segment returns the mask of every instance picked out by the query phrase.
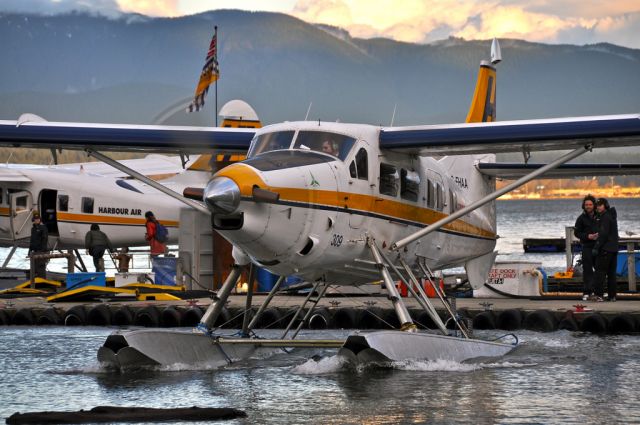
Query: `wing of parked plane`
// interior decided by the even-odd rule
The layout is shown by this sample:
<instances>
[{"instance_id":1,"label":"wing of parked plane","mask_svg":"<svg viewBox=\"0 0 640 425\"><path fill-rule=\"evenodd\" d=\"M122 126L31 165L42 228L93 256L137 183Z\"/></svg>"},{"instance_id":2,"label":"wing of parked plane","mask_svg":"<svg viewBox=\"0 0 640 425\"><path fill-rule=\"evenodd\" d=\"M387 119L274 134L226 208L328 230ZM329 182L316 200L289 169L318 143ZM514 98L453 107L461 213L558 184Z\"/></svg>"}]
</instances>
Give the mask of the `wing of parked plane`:
<instances>
[{"instance_id":1,"label":"wing of parked plane","mask_svg":"<svg viewBox=\"0 0 640 425\"><path fill-rule=\"evenodd\" d=\"M255 132L253 128L230 128L173 126L105 124L81 123L4 121L0 120L0 145L8 147L39 148L53 148L79 150L90 148L105 151L141 151L163 153L209 153L213 150L219 153L246 153Z\"/></svg>"},{"instance_id":2,"label":"wing of parked plane","mask_svg":"<svg viewBox=\"0 0 640 425\"><path fill-rule=\"evenodd\" d=\"M570 163L561 165L554 169L546 172L542 178L569 178L576 177L609 176L640 175L640 164L611 163L591 164ZM546 165L539 163L486 163L481 162L475 165L481 174L487 175L507 180L520 178Z\"/></svg>"},{"instance_id":3,"label":"wing of parked plane","mask_svg":"<svg viewBox=\"0 0 640 425\"><path fill-rule=\"evenodd\" d=\"M434 125L403 127L382 127L380 133L380 148L425 156L436 155L452 155L509 152L526 152L550 150L567 150L591 144L595 148L608 147L632 146L640 144L640 114L568 118L457 124L449 125Z\"/></svg>"}]
</instances>

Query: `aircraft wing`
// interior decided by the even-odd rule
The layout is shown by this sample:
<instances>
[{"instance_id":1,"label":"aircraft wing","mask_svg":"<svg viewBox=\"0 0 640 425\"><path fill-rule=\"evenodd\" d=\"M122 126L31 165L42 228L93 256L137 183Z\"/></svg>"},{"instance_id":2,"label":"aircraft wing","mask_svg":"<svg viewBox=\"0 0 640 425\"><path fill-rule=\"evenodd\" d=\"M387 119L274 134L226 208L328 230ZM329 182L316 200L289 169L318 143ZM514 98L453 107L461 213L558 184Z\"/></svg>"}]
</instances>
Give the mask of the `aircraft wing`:
<instances>
[{"instance_id":1,"label":"aircraft wing","mask_svg":"<svg viewBox=\"0 0 640 425\"><path fill-rule=\"evenodd\" d=\"M486 123L471 123L447 125L436 125L401 127L382 127L380 133L380 148L426 156L435 155L452 155L509 152L523 152L572 149L590 144L595 148L607 147L634 146L640 145L640 113L631 115L616 115L570 118L494 122Z\"/></svg>"},{"instance_id":2,"label":"aircraft wing","mask_svg":"<svg viewBox=\"0 0 640 425\"><path fill-rule=\"evenodd\" d=\"M541 178L563 178L580 177L603 176L630 175L640 175L640 164L607 163L591 164L570 163L561 165L554 169L546 172ZM520 178L545 165L538 163L485 163L481 162L476 164L476 167L480 173L498 178L507 179L507 180Z\"/></svg>"},{"instance_id":3,"label":"aircraft wing","mask_svg":"<svg viewBox=\"0 0 640 425\"><path fill-rule=\"evenodd\" d=\"M6 165L0 165L0 182L4 183L7 182L30 182L33 181L18 170L13 169Z\"/></svg>"},{"instance_id":4,"label":"aircraft wing","mask_svg":"<svg viewBox=\"0 0 640 425\"><path fill-rule=\"evenodd\" d=\"M4 121L0 120L0 146L9 147L40 148L55 148L75 150L83 150L89 147L98 151L122 151L168 153L210 153L214 150L219 153L246 153L256 129L206 127L140 125L46 122L34 122Z\"/></svg>"}]
</instances>

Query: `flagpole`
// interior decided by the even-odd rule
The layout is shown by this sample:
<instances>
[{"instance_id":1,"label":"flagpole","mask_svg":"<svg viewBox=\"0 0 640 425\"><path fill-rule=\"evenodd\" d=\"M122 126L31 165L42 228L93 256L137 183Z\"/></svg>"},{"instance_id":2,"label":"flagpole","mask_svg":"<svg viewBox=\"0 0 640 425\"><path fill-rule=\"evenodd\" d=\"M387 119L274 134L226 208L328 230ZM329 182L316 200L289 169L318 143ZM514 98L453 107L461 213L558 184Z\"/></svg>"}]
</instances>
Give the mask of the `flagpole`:
<instances>
[{"instance_id":1,"label":"flagpole","mask_svg":"<svg viewBox=\"0 0 640 425\"><path fill-rule=\"evenodd\" d=\"M215 125L217 128L218 124L218 83L219 77L215 82L215 113L214 111L215 117ZM214 26L214 30L216 42L215 50L216 54L215 60L217 63L217 54L218 50L217 45L217 26ZM218 64L218 70L219 68L219 62Z\"/></svg>"}]
</instances>

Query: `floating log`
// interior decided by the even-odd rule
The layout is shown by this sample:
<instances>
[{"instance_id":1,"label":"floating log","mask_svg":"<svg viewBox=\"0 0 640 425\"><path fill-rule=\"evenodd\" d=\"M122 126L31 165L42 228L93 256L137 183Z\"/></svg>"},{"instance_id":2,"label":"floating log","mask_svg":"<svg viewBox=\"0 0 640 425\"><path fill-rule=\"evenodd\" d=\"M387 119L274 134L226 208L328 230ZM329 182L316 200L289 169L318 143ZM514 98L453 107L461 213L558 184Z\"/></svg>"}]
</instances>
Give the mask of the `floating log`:
<instances>
[{"instance_id":1,"label":"floating log","mask_svg":"<svg viewBox=\"0 0 640 425\"><path fill-rule=\"evenodd\" d=\"M22 413L15 413L5 420L7 424L61 424L94 423L145 422L161 422L182 420L187 421L202 421L232 419L248 416L245 412L237 409L229 408L201 408L197 407L181 408L154 408L132 407L99 406L87 411L83 410L77 411L57 412L53 411Z\"/></svg>"}]
</instances>

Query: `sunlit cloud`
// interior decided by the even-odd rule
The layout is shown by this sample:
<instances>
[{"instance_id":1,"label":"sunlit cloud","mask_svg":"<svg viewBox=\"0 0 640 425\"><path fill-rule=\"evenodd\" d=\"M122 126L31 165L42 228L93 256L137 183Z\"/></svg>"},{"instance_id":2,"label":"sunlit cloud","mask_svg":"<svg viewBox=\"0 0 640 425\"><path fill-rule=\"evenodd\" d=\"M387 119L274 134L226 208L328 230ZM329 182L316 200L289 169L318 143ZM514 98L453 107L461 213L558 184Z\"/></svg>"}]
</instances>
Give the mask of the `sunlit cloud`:
<instances>
[{"instance_id":1,"label":"sunlit cloud","mask_svg":"<svg viewBox=\"0 0 640 425\"><path fill-rule=\"evenodd\" d=\"M178 0L116 0L120 8L124 12L132 12L142 14L149 16L160 16L173 17L182 15L178 7Z\"/></svg>"},{"instance_id":2,"label":"sunlit cloud","mask_svg":"<svg viewBox=\"0 0 640 425\"><path fill-rule=\"evenodd\" d=\"M640 47L640 38L636 37L640 13L640 0L624 0L613 2L606 2L591 0L497 0L489 1L467 0L381 0L377 1L355 0L299 0L291 12L294 16L309 22L328 24L344 28L356 37L368 38L376 36L387 37L406 42L428 42L451 35L468 39L486 39L494 37L509 37L541 42L555 43L570 42L582 44L604 41L616 42L631 47Z\"/></svg>"}]
</instances>

